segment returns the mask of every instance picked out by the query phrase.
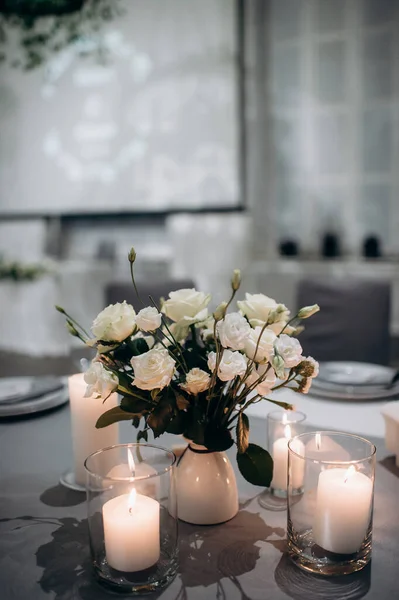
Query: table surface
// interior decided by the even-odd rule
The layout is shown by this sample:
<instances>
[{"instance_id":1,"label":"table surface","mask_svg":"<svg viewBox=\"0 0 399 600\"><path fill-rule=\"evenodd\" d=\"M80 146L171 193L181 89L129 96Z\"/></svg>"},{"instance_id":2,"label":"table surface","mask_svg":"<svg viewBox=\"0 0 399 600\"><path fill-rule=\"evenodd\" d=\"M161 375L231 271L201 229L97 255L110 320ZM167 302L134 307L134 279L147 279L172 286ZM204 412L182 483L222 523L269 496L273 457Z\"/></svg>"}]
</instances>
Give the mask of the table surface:
<instances>
[{"instance_id":1,"label":"table surface","mask_svg":"<svg viewBox=\"0 0 399 600\"><path fill-rule=\"evenodd\" d=\"M196 526L180 523L180 573L171 585L161 593L151 596L167 600L233 600L288 599L329 600L362 598L384 600L399 598L399 580L397 574L397 562L399 554L399 472L392 457L385 457L383 439L376 438L377 460L372 562L364 570L356 574L335 578L325 578L305 573L292 564L285 553L286 513L265 511L258 503L259 488L248 484L238 473L237 478L240 496L240 512L230 522L217 526ZM85 499L83 494L65 489L58 484L59 476L72 465L69 405L34 417L0 421L0 600L106 600L110 596L92 580L90 567ZM265 419L251 416L251 441L264 445L266 441ZM128 422L120 426L121 442L135 441L135 433ZM159 441L166 447L176 442L176 438L165 436ZM312 414L312 425L330 429L337 427L315 422ZM364 404L358 404L357 416L360 423Z\"/></svg>"}]
</instances>

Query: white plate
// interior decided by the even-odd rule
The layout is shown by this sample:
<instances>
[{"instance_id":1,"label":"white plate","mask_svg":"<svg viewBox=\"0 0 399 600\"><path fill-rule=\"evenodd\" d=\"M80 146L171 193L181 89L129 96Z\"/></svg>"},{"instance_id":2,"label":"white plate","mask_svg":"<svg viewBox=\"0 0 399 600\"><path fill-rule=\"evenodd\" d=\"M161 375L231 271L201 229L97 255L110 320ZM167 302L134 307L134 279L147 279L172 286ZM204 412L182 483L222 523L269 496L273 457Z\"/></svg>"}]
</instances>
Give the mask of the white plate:
<instances>
[{"instance_id":1,"label":"white plate","mask_svg":"<svg viewBox=\"0 0 399 600\"><path fill-rule=\"evenodd\" d=\"M39 397L52 392L59 391L63 388L63 382L60 377L50 376L25 376L21 377L16 377L0 378L0 404L14 403Z\"/></svg>"},{"instance_id":2,"label":"white plate","mask_svg":"<svg viewBox=\"0 0 399 600\"><path fill-rule=\"evenodd\" d=\"M399 382L391 389L371 387L347 386L332 384L325 382L318 382L318 378L315 378L310 389L309 394L321 398L352 401L362 401L385 400L397 397L399 397Z\"/></svg>"},{"instance_id":3,"label":"white plate","mask_svg":"<svg viewBox=\"0 0 399 600\"><path fill-rule=\"evenodd\" d=\"M6 404L0 404L0 418L27 415L37 413L57 407L68 402L69 398L68 388L64 387L62 389L41 396L37 398Z\"/></svg>"},{"instance_id":4,"label":"white plate","mask_svg":"<svg viewBox=\"0 0 399 600\"><path fill-rule=\"evenodd\" d=\"M344 361L332 361L320 363L320 369L318 377L319 382L323 381L331 384L347 386L364 386L383 387L389 385L395 373L394 368L368 363Z\"/></svg>"}]
</instances>

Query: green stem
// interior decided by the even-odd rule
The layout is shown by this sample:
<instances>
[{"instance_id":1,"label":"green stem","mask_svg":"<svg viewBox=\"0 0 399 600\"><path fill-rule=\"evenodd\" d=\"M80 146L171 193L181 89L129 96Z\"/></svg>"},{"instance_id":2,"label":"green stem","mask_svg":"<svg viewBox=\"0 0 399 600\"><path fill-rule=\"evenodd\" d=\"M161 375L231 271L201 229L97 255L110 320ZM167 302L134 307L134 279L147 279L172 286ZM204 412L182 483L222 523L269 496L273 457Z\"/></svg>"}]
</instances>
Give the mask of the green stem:
<instances>
[{"instance_id":1,"label":"green stem","mask_svg":"<svg viewBox=\"0 0 399 600\"><path fill-rule=\"evenodd\" d=\"M90 338L90 336L88 332L72 317L64 310L64 315L68 318L66 319L70 321L79 328L87 337L88 338ZM82 339L81 337L80 339ZM84 339L83 341L85 341Z\"/></svg>"},{"instance_id":2,"label":"green stem","mask_svg":"<svg viewBox=\"0 0 399 600\"><path fill-rule=\"evenodd\" d=\"M173 335L173 334L170 329L165 318L159 309L159 308L151 295L150 294L149 298L154 307L156 308L161 315L161 319L162 323L165 327L171 337L173 344L176 348L180 355L183 362L182 364L184 372L187 373L188 371L188 367L186 362L182 351L179 344ZM169 337L167 339L170 341ZM167 351L171 354L169 350ZM168 337L165 335L164 333L165 337Z\"/></svg>"}]
</instances>

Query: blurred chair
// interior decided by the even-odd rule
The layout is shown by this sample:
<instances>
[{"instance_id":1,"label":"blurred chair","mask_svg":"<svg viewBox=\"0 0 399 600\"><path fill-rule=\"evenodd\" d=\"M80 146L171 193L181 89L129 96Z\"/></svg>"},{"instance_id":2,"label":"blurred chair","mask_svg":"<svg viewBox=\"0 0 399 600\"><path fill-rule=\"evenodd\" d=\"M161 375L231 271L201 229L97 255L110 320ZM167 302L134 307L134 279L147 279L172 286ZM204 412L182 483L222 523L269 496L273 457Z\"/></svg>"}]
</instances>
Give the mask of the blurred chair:
<instances>
[{"instance_id":1,"label":"blurred chair","mask_svg":"<svg viewBox=\"0 0 399 600\"><path fill-rule=\"evenodd\" d=\"M390 322L391 288L389 281L382 281L333 278L329 279L306 279L299 281L297 293L297 308L317 303L321 311L302 323L306 329L299 335L304 355L310 355L319 361L341 360L367 362L385 365L389 364L390 354Z\"/></svg>"},{"instance_id":2,"label":"blurred chair","mask_svg":"<svg viewBox=\"0 0 399 600\"><path fill-rule=\"evenodd\" d=\"M147 281L143 282L137 281L137 287L141 298L146 306L151 306L149 297L150 295L159 307L160 298L167 298L169 292L186 288L194 288L195 284L193 280L184 278L185 279L176 279L158 280L151 283ZM132 283L124 282L111 282L106 287L105 293L106 299L106 305L113 304L125 300L134 307L136 311L140 310L142 306L136 295L134 287Z\"/></svg>"}]
</instances>

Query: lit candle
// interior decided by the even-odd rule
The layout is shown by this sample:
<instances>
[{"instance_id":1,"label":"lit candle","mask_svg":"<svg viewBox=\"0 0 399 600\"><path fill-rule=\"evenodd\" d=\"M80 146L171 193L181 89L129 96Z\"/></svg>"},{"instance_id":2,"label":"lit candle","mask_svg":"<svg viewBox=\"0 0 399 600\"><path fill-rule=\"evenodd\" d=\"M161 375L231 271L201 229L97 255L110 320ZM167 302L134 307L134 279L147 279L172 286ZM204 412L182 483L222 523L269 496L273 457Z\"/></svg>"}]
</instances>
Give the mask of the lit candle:
<instances>
[{"instance_id":1,"label":"lit candle","mask_svg":"<svg viewBox=\"0 0 399 600\"><path fill-rule=\"evenodd\" d=\"M277 439L273 444L272 456L273 460L273 478L271 484L271 488L287 491L288 455L288 443L291 438L291 429L290 425L286 425L284 429L284 437ZM292 476L291 481L293 489L297 489L302 486L304 473L302 464L296 463L292 470ZM298 454L303 456L304 444L299 440L295 440L291 445L292 450ZM302 459L297 458L297 460L303 463Z\"/></svg>"},{"instance_id":2,"label":"lit candle","mask_svg":"<svg viewBox=\"0 0 399 600\"><path fill-rule=\"evenodd\" d=\"M351 554L358 551L366 536L370 522L373 492L373 483L371 479L362 473L358 472L352 464L349 469L339 468L326 469L319 474L313 532L315 543L328 551L340 554Z\"/></svg>"},{"instance_id":3,"label":"lit candle","mask_svg":"<svg viewBox=\"0 0 399 600\"><path fill-rule=\"evenodd\" d=\"M156 564L160 556L160 507L159 502L149 497L139 494L133 489L130 493L118 496L106 502L103 507L104 536L107 561L110 567L120 571L129 572L137 572L148 568Z\"/></svg>"},{"instance_id":4,"label":"lit candle","mask_svg":"<svg viewBox=\"0 0 399 600\"><path fill-rule=\"evenodd\" d=\"M87 398L84 397L87 386L83 374L76 374L68 377L68 382L70 402L75 479L76 483L85 487L85 476L84 461L90 454L102 448L118 444L118 425L114 424L102 429L96 429L95 425L99 417L107 410L114 407L118 404L117 394L112 394L105 402L100 398L91 397Z\"/></svg>"},{"instance_id":5,"label":"lit candle","mask_svg":"<svg viewBox=\"0 0 399 600\"><path fill-rule=\"evenodd\" d=\"M141 478L135 481L135 490L147 496L156 496L159 490L158 479L156 476L157 472L152 466L144 462L135 463L130 447L128 450L128 464L124 463L114 466L107 472L107 478L126 479L125 489L120 490L128 493L131 488L132 478Z\"/></svg>"}]
</instances>

